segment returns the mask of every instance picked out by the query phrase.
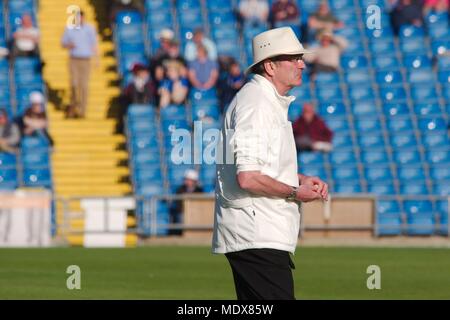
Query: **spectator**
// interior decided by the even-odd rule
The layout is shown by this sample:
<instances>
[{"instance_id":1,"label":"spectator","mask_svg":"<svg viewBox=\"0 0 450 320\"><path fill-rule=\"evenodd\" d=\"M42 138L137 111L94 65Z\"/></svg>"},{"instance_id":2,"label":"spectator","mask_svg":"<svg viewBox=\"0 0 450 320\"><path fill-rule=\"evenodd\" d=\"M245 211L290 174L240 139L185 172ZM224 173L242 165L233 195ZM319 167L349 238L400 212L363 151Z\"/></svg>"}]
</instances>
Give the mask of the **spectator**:
<instances>
[{"instance_id":1,"label":"spectator","mask_svg":"<svg viewBox=\"0 0 450 320\"><path fill-rule=\"evenodd\" d=\"M47 140L52 147L53 145L53 140L48 132L48 123L46 114L45 109L45 102L44 97L41 92L35 91L30 94L30 106L25 112L23 116L20 121L20 124L22 135L27 136L38 136L42 137Z\"/></svg>"},{"instance_id":2,"label":"spectator","mask_svg":"<svg viewBox=\"0 0 450 320\"><path fill-rule=\"evenodd\" d=\"M0 152L7 152L14 153L17 151L17 147L20 141L20 132L17 124L13 122L9 122L7 113L5 109L1 108L0 111Z\"/></svg>"},{"instance_id":3,"label":"spectator","mask_svg":"<svg viewBox=\"0 0 450 320\"><path fill-rule=\"evenodd\" d=\"M313 48L312 53L304 56L304 60L309 64L312 64L312 68L311 73L312 80L315 80L316 74L323 72L337 72L340 65L340 56L342 51L348 46L348 42L345 38L338 36L333 36L332 32L327 30L323 30L319 36L320 45L316 47L311 47Z\"/></svg>"},{"instance_id":4,"label":"spectator","mask_svg":"<svg viewBox=\"0 0 450 320\"><path fill-rule=\"evenodd\" d=\"M330 10L328 3L325 1L321 2L316 12L311 15L308 19L308 41L315 39L323 30L329 30L333 31L335 29L341 28L345 25L335 17Z\"/></svg>"},{"instance_id":5,"label":"spectator","mask_svg":"<svg viewBox=\"0 0 450 320\"><path fill-rule=\"evenodd\" d=\"M277 0L273 2L271 9L271 19L273 28L281 27L288 25L294 25L299 26L300 24L299 14L299 10L296 4L291 0Z\"/></svg>"},{"instance_id":6,"label":"spectator","mask_svg":"<svg viewBox=\"0 0 450 320\"><path fill-rule=\"evenodd\" d=\"M15 56L39 56L39 41L40 37L38 28L34 27L32 19L30 15L24 14L22 17L22 23L21 27L16 30L13 35L14 42L13 45L12 54L15 58Z\"/></svg>"},{"instance_id":7,"label":"spectator","mask_svg":"<svg viewBox=\"0 0 450 320\"><path fill-rule=\"evenodd\" d=\"M194 61L197 57L197 51L199 46L204 46L207 50L209 59L213 61L217 61L217 50L216 46L213 41L206 37L202 29L199 28L194 31L193 37L191 42L190 40L186 45L184 57L189 62Z\"/></svg>"},{"instance_id":8,"label":"spectator","mask_svg":"<svg viewBox=\"0 0 450 320\"><path fill-rule=\"evenodd\" d=\"M398 35L401 27L405 25L413 25L419 27L423 26L422 6L420 0L399 0L393 8L390 14L391 22L393 29L395 35Z\"/></svg>"},{"instance_id":9,"label":"spectator","mask_svg":"<svg viewBox=\"0 0 450 320\"><path fill-rule=\"evenodd\" d=\"M328 128L324 121L316 114L313 105L310 103L304 103L303 110L301 116L293 123L293 131L296 143L297 150L298 152L305 151L319 151L328 152L332 150L332 143L331 143L333 135L332 131Z\"/></svg>"},{"instance_id":10,"label":"spectator","mask_svg":"<svg viewBox=\"0 0 450 320\"><path fill-rule=\"evenodd\" d=\"M203 188L199 185L198 180L198 172L192 169L187 169L184 174L184 183L176 190L176 194L180 195L183 194L196 193L200 193L204 192ZM176 200L170 210L170 223L180 223L184 220L182 218L182 214L183 208L181 200ZM181 235L183 230L177 229L169 232L170 234Z\"/></svg>"},{"instance_id":11,"label":"spectator","mask_svg":"<svg viewBox=\"0 0 450 320\"><path fill-rule=\"evenodd\" d=\"M269 5L267 0L241 0L239 4L239 10L240 18L244 21L244 26L248 25L257 27L260 26L266 26L268 21L269 13Z\"/></svg>"},{"instance_id":12,"label":"spectator","mask_svg":"<svg viewBox=\"0 0 450 320\"><path fill-rule=\"evenodd\" d=\"M163 67L163 62L169 55L171 45L175 38L174 32L170 29L165 28L159 33L159 37L160 45L156 52L150 60L150 67L151 75L156 82L158 83L162 80L164 76Z\"/></svg>"},{"instance_id":13,"label":"spectator","mask_svg":"<svg viewBox=\"0 0 450 320\"><path fill-rule=\"evenodd\" d=\"M150 75L150 73L146 66L138 63L134 65L132 70L133 74L132 80L127 86L124 91L124 94L126 98L126 104L155 104L155 87Z\"/></svg>"},{"instance_id":14,"label":"spectator","mask_svg":"<svg viewBox=\"0 0 450 320\"><path fill-rule=\"evenodd\" d=\"M169 41L164 53L157 58L154 62L154 72L155 80L159 83L165 77L164 70L164 65L171 61L178 61L183 67L181 71L183 76L187 76L187 63L183 56L181 55L180 51L180 47L178 41L174 39Z\"/></svg>"},{"instance_id":15,"label":"spectator","mask_svg":"<svg viewBox=\"0 0 450 320\"><path fill-rule=\"evenodd\" d=\"M189 87L189 82L184 72L184 66L180 62L176 61L169 61L165 66L165 72L166 76L161 83L158 89L158 94L160 95L159 102L159 107L163 108L167 106L171 103L178 104L182 104L185 100L188 93Z\"/></svg>"},{"instance_id":16,"label":"spectator","mask_svg":"<svg viewBox=\"0 0 450 320\"><path fill-rule=\"evenodd\" d=\"M9 54L9 50L5 47L1 47L0 45L0 59L7 57Z\"/></svg>"},{"instance_id":17,"label":"spectator","mask_svg":"<svg viewBox=\"0 0 450 320\"><path fill-rule=\"evenodd\" d=\"M189 63L189 74L188 72L190 83L197 89L204 90L208 90L214 87L218 79L218 63L209 59L207 49L200 45L197 49L197 59Z\"/></svg>"},{"instance_id":18,"label":"spectator","mask_svg":"<svg viewBox=\"0 0 450 320\"><path fill-rule=\"evenodd\" d=\"M62 46L70 51L69 66L69 72L71 76L71 104L67 111L67 117L84 117L86 112L88 97L89 78L91 67L91 60L94 56L96 66L99 62L97 38L96 32L93 26L85 23L84 13L80 10L79 17L79 25L75 27L66 27L62 40Z\"/></svg>"},{"instance_id":19,"label":"spectator","mask_svg":"<svg viewBox=\"0 0 450 320\"><path fill-rule=\"evenodd\" d=\"M240 67L239 63L236 61L232 61L228 67L224 78L220 85L220 100L222 112L223 112L229 103L230 103L234 96L244 84L245 80L245 76Z\"/></svg>"},{"instance_id":20,"label":"spectator","mask_svg":"<svg viewBox=\"0 0 450 320\"><path fill-rule=\"evenodd\" d=\"M450 0L425 0L423 10L424 16L428 15L431 12L441 13L446 12L449 10Z\"/></svg>"}]
</instances>

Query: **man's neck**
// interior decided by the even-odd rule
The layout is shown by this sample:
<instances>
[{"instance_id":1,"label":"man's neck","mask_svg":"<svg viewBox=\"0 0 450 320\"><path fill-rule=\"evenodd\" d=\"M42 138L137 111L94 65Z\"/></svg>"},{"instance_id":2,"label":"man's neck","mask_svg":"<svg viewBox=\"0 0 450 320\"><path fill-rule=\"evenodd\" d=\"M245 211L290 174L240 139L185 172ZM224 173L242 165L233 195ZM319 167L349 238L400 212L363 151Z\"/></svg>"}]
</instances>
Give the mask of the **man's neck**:
<instances>
[{"instance_id":1,"label":"man's neck","mask_svg":"<svg viewBox=\"0 0 450 320\"><path fill-rule=\"evenodd\" d=\"M281 84L273 80L273 78L269 76L267 74L263 76L266 79L270 82L272 83L279 95L284 96L288 93L291 88Z\"/></svg>"}]
</instances>

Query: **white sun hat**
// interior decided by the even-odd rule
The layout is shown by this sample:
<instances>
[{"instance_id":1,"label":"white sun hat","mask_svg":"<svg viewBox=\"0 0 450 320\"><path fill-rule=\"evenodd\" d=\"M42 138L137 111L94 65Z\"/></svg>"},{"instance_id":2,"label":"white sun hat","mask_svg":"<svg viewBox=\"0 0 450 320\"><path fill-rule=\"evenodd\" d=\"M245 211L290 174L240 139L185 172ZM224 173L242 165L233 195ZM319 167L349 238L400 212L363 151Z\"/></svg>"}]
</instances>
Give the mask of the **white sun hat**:
<instances>
[{"instance_id":1,"label":"white sun hat","mask_svg":"<svg viewBox=\"0 0 450 320\"><path fill-rule=\"evenodd\" d=\"M199 176L197 171L192 169L187 169L189 170L186 170L184 174L184 178L192 180L198 181Z\"/></svg>"},{"instance_id":2,"label":"white sun hat","mask_svg":"<svg viewBox=\"0 0 450 320\"><path fill-rule=\"evenodd\" d=\"M30 93L29 98L31 104L40 104L44 103L44 97L42 93L38 91L34 91Z\"/></svg>"},{"instance_id":3,"label":"white sun hat","mask_svg":"<svg viewBox=\"0 0 450 320\"><path fill-rule=\"evenodd\" d=\"M311 53L311 51L305 50L303 46L298 39L291 27L281 27L262 32L254 37L252 41L253 63L247 68L246 73L249 73L254 66L265 59L281 55L294 55Z\"/></svg>"}]
</instances>

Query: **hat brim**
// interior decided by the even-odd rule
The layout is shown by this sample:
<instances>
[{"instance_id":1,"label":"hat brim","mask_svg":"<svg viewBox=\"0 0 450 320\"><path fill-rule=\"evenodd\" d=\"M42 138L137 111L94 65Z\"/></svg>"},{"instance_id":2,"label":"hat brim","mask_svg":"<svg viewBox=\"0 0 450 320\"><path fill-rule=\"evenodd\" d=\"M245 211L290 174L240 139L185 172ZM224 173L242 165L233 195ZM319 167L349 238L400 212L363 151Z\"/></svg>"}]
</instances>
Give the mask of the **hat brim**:
<instances>
[{"instance_id":1,"label":"hat brim","mask_svg":"<svg viewBox=\"0 0 450 320\"><path fill-rule=\"evenodd\" d=\"M314 51L308 50L300 50L302 51L288 52L282 52L270 55L259 60L250 65L245 71L245 75L246 74L252 73L252 68L262 61L266 60L267 59L282 55L292 55L309 54L314 53Z\"/></svg>"}]
</instances>

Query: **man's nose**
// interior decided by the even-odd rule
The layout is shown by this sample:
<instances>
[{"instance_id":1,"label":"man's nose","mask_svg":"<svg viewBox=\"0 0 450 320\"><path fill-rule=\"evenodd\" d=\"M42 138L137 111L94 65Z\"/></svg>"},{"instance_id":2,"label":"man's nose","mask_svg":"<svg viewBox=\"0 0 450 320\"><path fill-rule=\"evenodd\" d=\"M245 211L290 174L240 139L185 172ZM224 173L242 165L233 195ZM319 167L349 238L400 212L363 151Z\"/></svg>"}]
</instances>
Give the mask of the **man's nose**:
<instances>
[{"instance_id":1,"label":"man's nose","mask_svg":"<svg viewBox=\"0 0 450 320\"><path fill-rule=\"evenodd\" d=\"M303 69L307 68L306 67L306 65L304 61L302 60L300 60L298 64L298 68Z\"/></svg>"}]
</instances>

